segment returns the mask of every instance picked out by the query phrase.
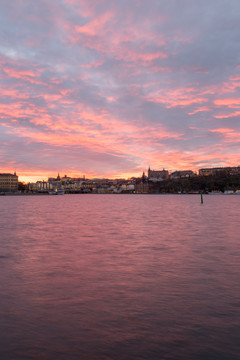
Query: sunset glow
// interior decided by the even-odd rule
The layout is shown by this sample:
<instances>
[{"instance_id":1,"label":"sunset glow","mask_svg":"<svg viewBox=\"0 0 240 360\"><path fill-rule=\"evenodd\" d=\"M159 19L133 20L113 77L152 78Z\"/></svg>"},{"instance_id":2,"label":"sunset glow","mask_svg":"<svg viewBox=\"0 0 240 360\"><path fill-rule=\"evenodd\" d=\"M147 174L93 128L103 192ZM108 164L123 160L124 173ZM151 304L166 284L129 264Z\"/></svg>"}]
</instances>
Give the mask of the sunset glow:
<instances>
[{"instance_id":1,"label":"sunset glow","mask_svg":"<svg viewBox=\"0 0 240 360\"><path fill-rule=\"evenodd\" d=\"M125 2L114 0L93 1L71 0L35 1L25 0L15 2L13 7L10 1L2 1L0 5L1 29L0 60L0 172L16 172L23 181L43 180L50 176L62 175L111 178L138 176L150 166L156 169L191 169L195 171L202 167L225 166L240 166L240 68L239 45L240 32L239 23L240 3L235 0L190 2L185 0L156 1L132 0Z\"/></svg>"}]
</instances>

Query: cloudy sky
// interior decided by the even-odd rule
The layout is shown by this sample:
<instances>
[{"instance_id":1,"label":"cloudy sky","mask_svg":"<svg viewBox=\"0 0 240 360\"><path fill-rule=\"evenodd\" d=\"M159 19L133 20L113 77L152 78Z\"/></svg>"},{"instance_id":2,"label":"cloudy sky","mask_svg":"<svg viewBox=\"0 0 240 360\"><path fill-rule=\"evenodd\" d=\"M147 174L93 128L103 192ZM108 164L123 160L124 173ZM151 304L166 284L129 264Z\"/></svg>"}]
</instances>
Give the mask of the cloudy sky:
<instances>
[{"instance_id":1,"label":"cloudy sky","mask_svg":"<svg viewBox=\"0 0 240 360\"><path fill-rule=\"evenodd\" d=\"M240 0L37 0L0 0L0 172L16 171L22 180L67 174L72 176L103 177L121 177L138 176L150 166L154 169L198 169L203 167L240 165Z\"/></svg>"}]
</instances>

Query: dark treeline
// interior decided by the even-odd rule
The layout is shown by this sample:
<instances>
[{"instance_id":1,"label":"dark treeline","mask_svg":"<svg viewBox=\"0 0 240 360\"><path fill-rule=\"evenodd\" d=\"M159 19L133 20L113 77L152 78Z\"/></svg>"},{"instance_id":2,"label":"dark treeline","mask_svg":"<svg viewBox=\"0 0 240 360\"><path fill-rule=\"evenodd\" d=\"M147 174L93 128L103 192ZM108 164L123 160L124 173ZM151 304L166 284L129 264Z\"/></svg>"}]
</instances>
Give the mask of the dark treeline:
<instances>
[{"instance_id":1,"label":"dark treeline","mask_svg":"<svg viewBox=\"0 0 240 360\"><path fill-rule=\"evenodd\" d=\"M190 178L174 179L170 179L154 183L152 182L148 182L149 192L154 193L176 193L180 192L184 193L195 192L202 192L206 193L214 191L218 191L223 192L229 190L235 191L240 189L240 175L235 175L229 176L231 175L220 176L214 175L216 176L197 176Z\"/></svg>"}]
</instances>

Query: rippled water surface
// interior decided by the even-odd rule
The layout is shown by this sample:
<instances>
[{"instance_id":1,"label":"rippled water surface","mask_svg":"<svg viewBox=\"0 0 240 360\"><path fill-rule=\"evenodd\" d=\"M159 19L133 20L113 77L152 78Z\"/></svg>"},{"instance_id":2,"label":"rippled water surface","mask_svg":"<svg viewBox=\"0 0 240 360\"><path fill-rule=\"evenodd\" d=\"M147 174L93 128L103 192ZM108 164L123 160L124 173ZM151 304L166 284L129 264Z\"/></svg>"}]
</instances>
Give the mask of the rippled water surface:
<instances>
[{"instance_id":1,"label":"rippled water surface","mask_svg":"<svg viewBox=\"0 0 240 360\"><path fill-rule=\"evenodd\" d=\"M240 349L240 224L239 220L240 196L204 196L204 204L200 204L200 196L189 195L84 195L0 197L0 358L4 360L39 359L60 360L64 359L99 360L170 359L191 360L202 359L231 360L239 359Z\"/></svg>"}]
</instances>

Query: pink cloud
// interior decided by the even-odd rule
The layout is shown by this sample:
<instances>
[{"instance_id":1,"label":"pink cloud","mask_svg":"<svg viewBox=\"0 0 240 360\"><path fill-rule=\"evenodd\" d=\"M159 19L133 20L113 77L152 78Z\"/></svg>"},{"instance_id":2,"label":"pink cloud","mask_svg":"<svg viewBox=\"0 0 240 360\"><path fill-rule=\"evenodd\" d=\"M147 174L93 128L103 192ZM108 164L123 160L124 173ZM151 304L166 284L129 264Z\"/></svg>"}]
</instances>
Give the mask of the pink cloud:
<instances>
[{"instance_id":1,"label":"pink cloud","mask_svg":"<svg viewBox=\"0 0 240 360\"><path fill-rule=\"evenodd\" d=\"M179 106L183 107L192 105L193 104L200 104L208 102L208 98L201 97L195 94L191 94L191 92L195 89L189 88L179 88L181 89L169 90L163 93L158 93L155 95L150 95L146 96L146 99L151 102L160 103L161 103L165 104L166 108L171 108Z\"/></svg>"},{"instance_id":2,"label":"pink cloud","mask_svg":"<svg viewBox=\"0 0 240 360\"><path fill-rule=\"evenodd\" d=\"M205 106L198 108L193 111L188 113L188 115L193 115L199 112L208 112L212 110L210 107L203 107Z\"/></svg>"},{"instance_id":3,"label":"pink cloud","mask_svg":"<svg viewBox=\"0 0 240 360\"><path fill-rule=\"evenodd\" d=\"M8 67L4 65L2 68L7 77L10 78L20 79L28 82L33 84L37 84L44 85L44 83L40 80L39 80L42 70L38 69L34 69L30 70L22 69L18 68L18 64L14 64L15 67Z\"/></svg>"},{"instance_id":4,"label":"pink cloud","mask_svg":"<svg viewBox=\"0 0 240 360\"><path fill-rule=\"evenodd\" d=\"M240 107L240 98L221 98L223 99L218 99L214 100L214 104L220 106L226 106L230 107L238 105L236 106Z\"/></svg>"},{"instance_id":5,"label":"pink cloud","mask_svg":"<svg viewBox=\"0 0 240 360\"><path fill-rule=\"evenodd\" d=\"M102 36L105 29L105 25L110 21L113 16L114 15L110 12L107 12L102 14L90 21L85 25L83 26L75 26L75 30L77 33L84 34L90 36L98 36L100 31L101 31Z\"/></svg>"},{"instance_id":6,"label":"pink cloud","mask_svg":"<svg viewBox=\"0 0 240 360\"><path fill-rule=\"evenodd\" d=\"M232 143L235 142L239 142L240 140L240 132L237 132L236 130L228 128L220 128L216 129L213 129L209 131L220 134L225 138Z\"/></svg>"},{"instance_id":7,"label":"pink cloud","mask_svg":"<svg viewBox=\"0 0 240 360\"><path fill-rule=\"evenodd\" d=\"M234 111L236 112L231 112L223 114L213 115L216 119L220 119L227 118L236 117L240 115L240 111Z\"/></svg>"}]
</instances>

